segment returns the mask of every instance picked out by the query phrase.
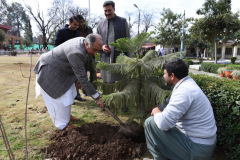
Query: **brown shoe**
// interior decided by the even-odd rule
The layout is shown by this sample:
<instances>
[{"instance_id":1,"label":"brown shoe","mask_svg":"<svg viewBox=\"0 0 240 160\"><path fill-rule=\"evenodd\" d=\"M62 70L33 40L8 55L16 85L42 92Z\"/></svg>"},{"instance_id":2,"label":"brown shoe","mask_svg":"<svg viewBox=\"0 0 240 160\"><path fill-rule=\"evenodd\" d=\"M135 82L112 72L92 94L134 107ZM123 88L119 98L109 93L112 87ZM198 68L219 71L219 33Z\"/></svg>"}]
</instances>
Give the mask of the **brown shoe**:
<instances>
[{"instance_id":1,"label":"brown shoe","mask_svg":"<svg viewBox=\"0 0 240 160\"><path fill-rule=\"evenodd\" d=\"M79 121L80 119L76 117L75 118L72 114L70 117L70 121Z\"/></svg>"}]
</instances>

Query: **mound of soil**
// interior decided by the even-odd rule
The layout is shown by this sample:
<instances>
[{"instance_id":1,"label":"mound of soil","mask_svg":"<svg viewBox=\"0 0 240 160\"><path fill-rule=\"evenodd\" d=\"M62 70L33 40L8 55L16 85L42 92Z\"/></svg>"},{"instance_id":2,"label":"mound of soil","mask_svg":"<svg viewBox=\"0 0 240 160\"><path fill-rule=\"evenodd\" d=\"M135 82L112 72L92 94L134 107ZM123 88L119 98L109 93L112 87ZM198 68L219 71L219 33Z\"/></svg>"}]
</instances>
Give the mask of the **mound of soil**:
<instances>
[{"instance_id":1,"label":"mound of soil","mask_svg":"<svg viewBox=\"0 0 240 160\"><path fill-rule=\"evenodd\" d=\"M104 123L94 122L96 123L90 123L82 125L81 127L75 128L71 130L57 131L53 134L52 134L50 139L55 142L51 144L46 149L42 149L42 152L50 154L51 152L51 158L55 159L68 160L66 159L92 160L131 160L135 158L140 158L142 154L147 150L144 138L136 139L127 138L122 135L118 131L120 127L115 125L112 125ZM142 136L144 137L144 132Z\"/></svg>"}]
</instances>

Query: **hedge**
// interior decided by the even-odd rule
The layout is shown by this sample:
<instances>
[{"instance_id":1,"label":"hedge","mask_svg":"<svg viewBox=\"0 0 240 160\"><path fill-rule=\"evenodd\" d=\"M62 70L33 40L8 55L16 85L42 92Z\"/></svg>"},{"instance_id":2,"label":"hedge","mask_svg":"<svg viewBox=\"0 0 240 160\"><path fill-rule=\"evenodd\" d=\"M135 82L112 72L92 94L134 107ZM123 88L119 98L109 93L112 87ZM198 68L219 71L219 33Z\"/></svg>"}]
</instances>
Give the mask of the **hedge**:
<instances>
[{"instance_id":1,"label":"hedge","mask_svg":"<svg viewBox=\"0 0 240 160\"><path fill-rule=\"evenodd\" d=\"M201 70L206 71L204 72L216 73L217 75L217 72L218 68L228 66L225 64L221 64L207 63L202 63L201 66Z\"/></svg>"},{"instance_id":2,"label":"hedge","mask_svg":"<svg viewBox=\"0 0 240 160\"><path fill-rule=\"evenodd\" d=\"M231 66L233 69L240 70L240 65L232 64L221 64L207 63L201 63L201 70L207 72L219 74L217 72L218 68L222 67Z\"/></svg>"},{"instance_id":3,"label":"hedge","mask_svg":"<svg viewBox=\"0 0 240 160\"><path fill-rule=\"evenodd\" d=\"M205 75L190 75L196 82L200 87L206 95L210 101L212 105L216 121L217 129L218 127L217 134L217 149L223 151L227 158L231 160L237 160L240 156L240 108L240 81L236 81L227 79L218 79L218 78Z\"/></svg>"},{"instance_id":4,"label":"hedge","mask_svg":"<svg viewBox=\"0 0 240 160\"><path fill-rule=\"evenodd\" d=\"M240 65L232 64L227 65L230 66L234 69L239 70L240 70Z\"/></svg>"},{"instance_id":5,"label":"hedge","mask_svg":"<svg viewBox=\"0 0 240 160\"><path fill-rule=\"evenodd\" d=\"M193 61L189 59L183 59L184 62L189 66L189 65L193 65Z\"/></svg>"}]
</instances>

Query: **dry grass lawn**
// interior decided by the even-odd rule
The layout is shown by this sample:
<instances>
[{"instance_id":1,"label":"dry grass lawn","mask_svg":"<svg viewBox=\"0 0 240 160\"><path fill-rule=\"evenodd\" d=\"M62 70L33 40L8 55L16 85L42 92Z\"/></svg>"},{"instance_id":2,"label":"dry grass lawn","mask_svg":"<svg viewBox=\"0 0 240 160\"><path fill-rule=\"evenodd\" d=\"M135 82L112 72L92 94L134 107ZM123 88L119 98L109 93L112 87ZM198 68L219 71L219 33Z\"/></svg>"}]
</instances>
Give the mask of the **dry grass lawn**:
<instances>
[{"instance_id":1,"label":"dry grass lawn","mask_svg":"<svg viewBox=\"0 0 240 160\"><path fill-rule=\"evenodd\" d=\"M3 124L9 140L11 148L16 159L26 159L25 154L25 119L26 105L27 91L29 79L31 58L25 55L19 55L15 57L11 56L0 56L0 103L0 113ZM56 129L53 124L45 107L45 105L41 96L37 100L35 97L35 75L32 70L30 83L29 98L27 108L27 132L28 154L29 159L42 159L45 155L39 153L40 149L46 147L49 142L49 135ZM105 122L115 122L111 117L97 107L94 101L89 97L87 97L87 101L83 102L79 102L75 101L76 104L72 106L72 111L73 115L81 118L81 123L75 125L80 125L84 123L96 121ZM7 151L3 151L6 149L1 134L0 137L0 160L8 159ZM32 58L32 68L34 67L40 55L34 55Z\"/></svg>"},{"instance_id":2,"label":"dry grass lawn","mask_svg":"<svg viewBox=\"0 0 240 160\"><path fill-rule=\"evenodd\" d=\"M25 116L27 92L29 78L31 58L25 55L20 55L15 57L9 56L0 56L0 115L9 140L11 148L16 159L26 159L25 154ZM33 160L38 159L42 159L47 156L39 153L40 149L46 147L49 142L49 135L56 129L53 124L45 107L45 105L41 96L37 100L35 97L35 75L32 70L30 85L29 98L27 108L27 138L29 158ZM113 123L117 123L114 119L100 109L90 97L87 97L87 101L83 102L74 101L76 104L72 106L72 114L77 117L81 118L81 122L75 125L79 126L84 123L96 121ZM5 160L9 159L4 143L0 133L0 160ZM32 68L34 67L40 55L34 55L32 58ZM214 156L214 159L224 159L218 151ZM126 121L127 117L119 117L124 121ZM149 152L145 154L149 157Z\"/></svg>"}]
</instances>

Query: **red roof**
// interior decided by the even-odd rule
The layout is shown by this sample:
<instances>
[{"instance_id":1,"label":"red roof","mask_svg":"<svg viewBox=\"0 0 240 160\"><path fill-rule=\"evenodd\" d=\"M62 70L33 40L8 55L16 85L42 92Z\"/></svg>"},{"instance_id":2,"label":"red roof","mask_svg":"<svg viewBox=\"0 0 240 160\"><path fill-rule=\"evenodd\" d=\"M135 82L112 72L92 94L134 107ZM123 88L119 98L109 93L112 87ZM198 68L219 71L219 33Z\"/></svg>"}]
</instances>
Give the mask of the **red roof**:
<instances>
[{"instance_id":1,"label":"red roof","mask_svg":"<svg viewBox=\"0 0 240 160\"><path fill-rule=\"evenodd\" d=\"M1 28L9 30L11 29L11 27L4 25L0 24L0 28Z\"/></svg>"},{"instance_id":2,"label":"red roof","mask_svg":"<svg viewBox=\"0 0 240 160\"><path fill-rule=\"evenodd\" d=\"M146 44L141 47L143 48L151 48L155 47L155 44Z\"/></svg>"}]
</instances>

